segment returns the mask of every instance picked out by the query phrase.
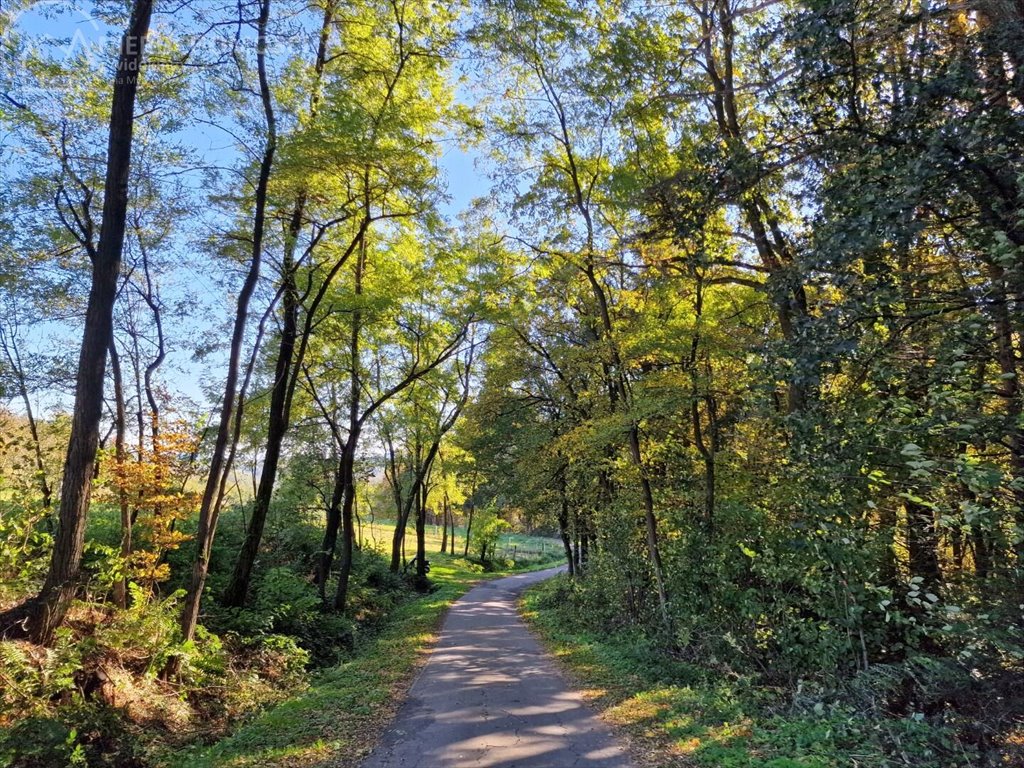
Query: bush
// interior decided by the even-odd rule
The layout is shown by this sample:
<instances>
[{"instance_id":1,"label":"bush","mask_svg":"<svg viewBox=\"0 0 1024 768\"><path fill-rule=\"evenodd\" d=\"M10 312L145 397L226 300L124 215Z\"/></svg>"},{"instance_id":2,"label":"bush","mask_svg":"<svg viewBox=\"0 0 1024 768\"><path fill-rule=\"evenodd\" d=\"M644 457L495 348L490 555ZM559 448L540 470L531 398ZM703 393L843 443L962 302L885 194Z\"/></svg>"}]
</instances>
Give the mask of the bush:
<instances>
[{"instance_id":1,"label":"bush","mask_svg":"<svg viewBox=\"0 0 1024 768\"><path fill-rule=\"evenodd\" d=\"M38 716L23 720L4 733L0 733L0 768L94 768L113 766L117 768L143 768L145 764L141 747L119 712L101 704L79 702L72 706L64 708L55 716Z\"/></svg>"},{"instance_id":2,"label":"bush","mask_svg":"<svg viewBox=\"0 0 1024 768\"><path fill-rule=\"evenodd\" d=\"M52 535L45 529L49 513L41 507L20 500L16 502L0 500L0 585L31 584L45 575L52 545ZM8 596L0 592L0 599Z\"/></svg>"},{"instance_id":3,"label":"bush","mask_svg":"<svg viewBox=\"0 0 1024 768\"><path fill-rule=\"evenodd\" d=\"M407 585L401 574L392 572L386 560L381 556L370 553L361 553L356 562L357 570L364 570L363 581L365 585L381 593L396 593L404 591Z\"/></svg>"},{"instance_id":4,"label":"bush","mask_svg":"<svg viewBox=\"0 0 1024 768\"><path fill-rule=\"evenodd\" d=\"M51 702L67 697L75 687L75 672L82 667L82 650L74 642L68 629L60 629L54 647L48 650L22 642L0 641L0 660L5 676L4 683L0 688L0 720L28 715L38 715L47 713Z\"/></svg>"},{"instance_id":5,"label":"bush","mask_svg":"<svg viewBox=\"0 0 1024 768\"><path fill-rule=\"evenodd\" d=\"M354 640L354 626L351 619L324 610L322 601L314 585L288 568L275 567L258 576L253 587L253 594L249 607L226 607L211 605L208 623L218 631L235 637L234 644L241 648L262 649L273 646L282 651L282 644L287 638L304 656L303 664L321 667L336 663L352 648Z\"/></svg>"},{"instance_id":6,"label":"bush","mask_svg":"<svg viewBox=\"0 0 1024 768\"><path fill-rule=\"evenodd\" d=\"M277 567L269 570L260 577L256 586L251 610L265 617L275 632L300 635L309 622L311 613L317 613L321 603L318 595L310 583L286 567Z\"/></svg>"},{"instance_id":7,"label":"bush","mask_svg":"<svg viewBox=\"0 0 1024 768\"><path fill-rule=\"evenodd\" d=\"M51 717L30 717L18 723L13 727L0 733L0 768L52 768L56 766L83 767L88 765L83 747L78 741L78 731Z\"/></svg>"},{"instance_id":8,"label":"bush","mask_svg":"<svg viewBox=\"0 0 1024 768\"><path fill-rule=\"evenodd\" d=\"M99 622L91 635L83 641L89 655L102 658L108 663L114 663L132 672L154 676L162 670L171 656L183 656L185 671L193 668L191 663L206 652L219 653L219 643L208 635L197 635L197 639L186 645L182 645L179 627L180 602L185 593L179 590L161 599L153 599L137 585L132 582L129 586L130 600L129 609L115 611L109 621Z\"/></svg>"}]
</instances>

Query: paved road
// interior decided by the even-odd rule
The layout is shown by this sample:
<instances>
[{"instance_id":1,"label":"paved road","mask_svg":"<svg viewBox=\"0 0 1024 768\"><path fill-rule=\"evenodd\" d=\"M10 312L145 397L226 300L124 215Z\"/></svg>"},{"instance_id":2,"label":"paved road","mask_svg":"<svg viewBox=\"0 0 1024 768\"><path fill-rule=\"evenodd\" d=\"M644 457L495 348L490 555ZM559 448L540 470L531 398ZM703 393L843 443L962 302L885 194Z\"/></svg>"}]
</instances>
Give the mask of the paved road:
<instances>
[{"instance_id":1,"label":"paved road","mask_svg":"<svg viewBox=\"0 0 1024 768\"><path fill-rule=\"evenodd\" d=\"M517 595L527 586L554 575L558 568L486 582L474 588L454 605L447 616L439 641L382 741L361 768L630 768L632 763L604 724L585 706L580 695L569 689L551 660L526 629L516 610Z\"/></svg>"}]
</instances>

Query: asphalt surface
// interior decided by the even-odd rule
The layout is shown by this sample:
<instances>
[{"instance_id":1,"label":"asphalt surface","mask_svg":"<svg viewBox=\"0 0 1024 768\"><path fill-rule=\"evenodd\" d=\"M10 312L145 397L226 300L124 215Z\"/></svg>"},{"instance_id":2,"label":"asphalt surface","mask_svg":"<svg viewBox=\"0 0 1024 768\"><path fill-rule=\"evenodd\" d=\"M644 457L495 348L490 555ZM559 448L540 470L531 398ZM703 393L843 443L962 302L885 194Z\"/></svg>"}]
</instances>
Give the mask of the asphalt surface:
<instances>
[{"instance_id":1,"label":"asphalt surface","mask_svg":"<svg viewBox=\"0 0 1024 768\"><path fill-rule=\"evenodd\" d=\"M361 768L631 768L633 764L607 728L584 703L581 695L570 689L550 658L527 630L516 609L517 595L526 587L553 575L559 568L485 582L471 590L451 607L437 644L382 741L363 763Z\"/></svg>"}]
</instances>

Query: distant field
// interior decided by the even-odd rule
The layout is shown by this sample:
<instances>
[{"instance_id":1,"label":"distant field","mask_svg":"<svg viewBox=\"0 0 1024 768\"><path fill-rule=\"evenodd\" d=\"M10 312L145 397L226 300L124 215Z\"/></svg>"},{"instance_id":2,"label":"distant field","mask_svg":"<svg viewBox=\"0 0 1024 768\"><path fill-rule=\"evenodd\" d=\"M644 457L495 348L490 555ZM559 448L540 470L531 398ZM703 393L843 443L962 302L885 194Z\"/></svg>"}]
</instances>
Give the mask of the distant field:
<instances>
[{"instance_id":1,"label":"distant field","mask_svg":"<svg viewBox=\"0 0 1024 768\"><path fill-rule=\"evenodd\" d=\"M523 534L506 534L501 536L497 549L497 556L513 558L525 555L545 556L562 552L562 544L558 539L550 537L531 536ZM395 522L386 520L376 520L372 524L365 519L357 533L361 546L390 552ZM429 553L436 553L440 551L442 540L441 526L428 524L425 532L426 548ZM415 552L416 542L415 528L411 523L406 532L405 542L406 550L410 556ZM465 526L455 526L457 552L461 553L465 546Z\"/></svg>"}]
</instances>

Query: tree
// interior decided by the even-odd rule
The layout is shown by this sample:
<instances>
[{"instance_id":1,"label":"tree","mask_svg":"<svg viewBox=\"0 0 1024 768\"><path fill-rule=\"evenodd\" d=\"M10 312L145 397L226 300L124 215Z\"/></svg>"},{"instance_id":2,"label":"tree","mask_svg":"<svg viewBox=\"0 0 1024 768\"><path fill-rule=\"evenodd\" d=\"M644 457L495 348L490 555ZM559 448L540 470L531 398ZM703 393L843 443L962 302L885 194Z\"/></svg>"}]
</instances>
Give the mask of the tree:
<instances>
[{"instance_id":1,"label":"tree","mask_svg":"<svg viewBox=\"0 0 1024 768\"><path fill-rule=\"evenodd\" d=\"M84 544L85 527L102 411L106 360L112 332L113 310L125 233L135 105L145 44L153 6L152 0L135 0L121 43L114 77L102 214L98 241L90 256L92 263L92 281L79 360L74 413L67 454L65 459L57 530L50 569L40 593L27 603L0 615L0 630L7 636L24 633L37 642L50 642L56 629L64 619L75 592Z\"/></svg>"},{"instance_id":2,"label":"tree","mask_svg":"<svg viewBox=\"0 0 1024 768\"><path fill-rule=\"evenodd\" d=\"M198 623L199 611L208 572L210 556L230 461L226 454L237 402L240 398L238 391L238 373L249 303L256 286L263 254L268 189L277 143L275 115L267 62L267 34L271 5L270 0L260 0L255 25L259 100L265 124L265 136L254 192L249 267L238 298L231 339L227 375L220 410L220 418L200 508L196 552L191 578L181 616L181 634L186 641L193 638ZM164 673L173 677L180 663L180 657L172 657Z\"/></svg>"},{"instance_id":3,"label":"tree","mask_svg":"<svg viewBox=\"0 0 1024 768\"><path fill-rule=\"evenodd\" d=\"M262 475L246 538L223 602L239 606L245 598L260 542L294 395L313 331L333 309L323 303L334 298L333 285L353 256L354 301L359 302L368 255L374 251L366 242L375 227L413 219L430 220L436 172L429 160L435 149L431 143L419 141L450 118L450 97L446 91L444 54L450 45L452 9L437 7L423 14L411 3L365 3L357 10L362 23L340 25L338 47L345 56L329 56L328 44L335 13L333 4L325 8L306 119L308 124L293 138L296 154L290 158L300 176L284 242L283 320L273 386ZM328 229L341 231L344 245L322 274L310 269L302 307L295 293L296 266L292 254L301 220L312 208L330 212L309 242L302 260L314 257L314 250L330 250L338 245L323 239ZM359 368L352 366L349 435L341 456L341 475L350 477L359 438ZM310 207L307 177L311 156L323 158L320 167L331 169L325 187L330 193ZM354 360L359 356L362 311L357 305L351 315L350 351ZM353 503L354 484L341 492L337 503L344 507ZM329 521L324 560L328 567L334 550L329 533L334 527ZM301 329L297 329L300 311L304 316Z\"/></svg>"},{"instance_id":4,"label":"tree","mask_svg":"<svg viewBox=\"0 0 1024 768\"><path fill-rule=\"evenodd\" d=\"M331 381L327 373L336 368L335 360L346 360L347 416L339 425L335 410L316 391L313 374L307 373L311 395L329 424L339 450L339 459L317 573L317 582L323 595L340 533L342 547L338 588L333 602L337 610L344 610L355 530L352 514L356 489L354 471L356 453L365 426L379 410L414 387L463 351L472 318L467 315L439 318L433 310L432 290L444 290L438 279L464 267L462 252L454 248L452 254L437 253L428 260L418 244L404 236L389 245L391 254L403 254L405 258L385 262L386 252L367 246L354 266L356 278L351 286L353 307L349 322L340 324L346 333L338 354L330 354L332 343L317 351L324 372L315 378ZM329 339L330 325L325 325L324 336ZM375 274L370 272L370 265L376 261ZM396 523L396 531L403 526L401 518Z\"/></svg>"}]
</instances>

